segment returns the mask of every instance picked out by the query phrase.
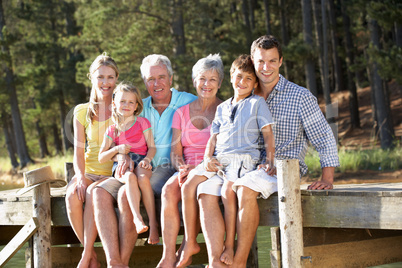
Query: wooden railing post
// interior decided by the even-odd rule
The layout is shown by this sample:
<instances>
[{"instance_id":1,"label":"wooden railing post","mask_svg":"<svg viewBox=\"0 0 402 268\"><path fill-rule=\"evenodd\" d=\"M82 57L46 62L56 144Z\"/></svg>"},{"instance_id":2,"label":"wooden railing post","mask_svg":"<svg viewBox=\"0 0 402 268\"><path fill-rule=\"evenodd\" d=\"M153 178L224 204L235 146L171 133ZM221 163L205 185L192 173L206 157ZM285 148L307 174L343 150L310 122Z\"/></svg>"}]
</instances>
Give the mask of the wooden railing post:
<instances>
[{"instance_id":1,"label":"wooden railing post","mask_svg":"<svg viewBox=\"0 0 402 268\"><path fill-rule=\"evenodd\" d=\"M293 268L302 267L301 257L303 256L303 234L301 200L300 184L299 165L299 161L296 159L288 159L286 160L278 160L276 163L277 168L278 190L278 198L279 218L280 228L281 250L282 267L287 268Z\"/></svg>"},{"instance_id":2,"label":"wooden railing post","mask_svg":"<svg viewBox=\"0 0 402 268\"><path fill-rule=\"evenodd\" d=\"M38 218L39 223L39 227L37 231L33 237L33 250L34 254L33 259L34 263L34 267L47 268L52 268L51 247L51 210L50 191L50 187L49 182L41 185L34 188L33 191L32 204L33 202L33 217Z\"/></svg>"}]
</instances>

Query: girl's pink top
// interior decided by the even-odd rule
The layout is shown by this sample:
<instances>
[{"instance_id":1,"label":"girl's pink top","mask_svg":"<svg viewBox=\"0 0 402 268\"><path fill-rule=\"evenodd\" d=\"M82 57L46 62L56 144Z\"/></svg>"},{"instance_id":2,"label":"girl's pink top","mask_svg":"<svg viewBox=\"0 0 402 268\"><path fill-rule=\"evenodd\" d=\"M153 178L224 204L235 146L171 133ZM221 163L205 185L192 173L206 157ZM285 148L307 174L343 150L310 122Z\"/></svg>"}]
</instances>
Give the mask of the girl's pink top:
<instances>
[{"instance_id":1,"label":"girl's pink top","mask_svg":"<svg viewBox=\"0 0 402 268\"><path fill-rule=\"evenodd\" d=\"M136 117L136 119L132 126L128 130L121 132L117 137L115 134L115 125L111 125L106 132L107 137L111 139L116 145L127 144L131 145L130 152L132 152L141 155L146 155L148 150L146 141L143 133L151 129L151 125L149 121L145 118L141 117Z\"/></svg>"},{"instance_id":2,"label":"girl's pink top","mask_svg":"<svg viewBox=\"0 0 402 268\"><path fill-rule=\"evenodd\" d=\"M181 140L171 142L181 142L183 149L183 153L184 159L186 164L194 165L198 165L203 159L204 154L207 142L210 136L210 131L211 125L201 130L197 128L192 124L190 116L189 103L176 111L173 117L172 128L179 129L181 130ZM202 119L202 114L198 116Z\"/></svg>"}]
</instances>

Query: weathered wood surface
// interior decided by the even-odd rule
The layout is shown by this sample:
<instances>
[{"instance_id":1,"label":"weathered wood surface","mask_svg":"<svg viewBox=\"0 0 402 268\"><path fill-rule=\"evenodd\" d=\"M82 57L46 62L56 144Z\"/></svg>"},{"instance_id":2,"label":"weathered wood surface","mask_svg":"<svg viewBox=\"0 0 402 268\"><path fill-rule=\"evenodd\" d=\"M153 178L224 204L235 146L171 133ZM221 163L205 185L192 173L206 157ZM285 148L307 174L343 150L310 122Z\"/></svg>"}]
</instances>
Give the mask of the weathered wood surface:
<instances>
[{"instance_id":1,"label":"weathered wood surface","mask_svg":"<svg viewBox=\"0 0 402 268\"><path fill-rule=\"evenodd\" d=\"M301 258L303 255L303 235L301 198L300 187L299 166L299 162L296 158L289 160L279 160L276 162L278 173L277 179L279 202L278 206L280 222L281 244L281 252L282 266L285 268L295 268L302 267Z\"/></svg>"},{"instance_id":2,"label":"weathered wood surface","mask_svg":"<svg viewBox=\"0 0 402 268\"><path fill-rule=\"evenodd\" d=\"M355 229L329 228L304 227L303 232L304 254L303 267L365 267L390 263L402 261L402 251L401 247L402 243L402 230ZM271 237L272 249L270 253L271 257L271 266L276 268L281 267L281 244L279 227L271 227Z\"/></svg>"},{"instance_id":3,"label":"weathered wood surface","mask_svg":"<svg viewBox=\"0 0 402 268\"><path fill-rule=\"evenodd\" d=\"M305 247L304 250L305 255L311 257L311 261L304 261L304 267L365 267L393 263L402 261L402 252L401 248L402 242L402 236L395 237L390 237L375 239L334 244Z\"/></svg>"},{"instance_id":4,"label":"weathered wood surface","mask_svg":"<svg viewBox=\"0 0 402 268\"><path fill-rule=\"evenodd\" d=\"M315 191L306 190L306 185L301 186L301 193L303 216L303 227L310 227L355 228L379 229L398 229L402 230L402 213L397 213L402 208L402 183L372 183L370 184L336 185L333 190ZM32 199L30 191L20 197L16 193L17 190L0 191L0 225L24 225L32 216ZM268 200L260 199L258 200L260 211L260 226L279 226L278 201L278 195L274 193ZM51 189L52 226L70 226L65 212L65 203L64 199L65 187L58 189Z\"/></svg>"},{"instance_id":5,"label":"weathered wood surface","mask_svg":"<svg viewBox=\"0 0 402 268\"><path fill-rule=\"evenodd\" d=\"M32 205L31 209L34 217L39 219L39 224L37 232L33 235L33 257L34 267L48 268L52 268L51 233L51 204L50 189L49 184L45 184L38 186L33 189Z\"/></svg>"},{"instance_id":6,"label":"weathered wood surface","mask_svg":"<svg viewBox=\"0 0 402 268\"><path fill-rule=\"evenodd\" d=\"M37 230L39 225L38 220L37 218L31 218L17 234L11 240L3 249L0 254L0 267L3 267L16 253L28 240Z\"/></svg>"}]
</instances>

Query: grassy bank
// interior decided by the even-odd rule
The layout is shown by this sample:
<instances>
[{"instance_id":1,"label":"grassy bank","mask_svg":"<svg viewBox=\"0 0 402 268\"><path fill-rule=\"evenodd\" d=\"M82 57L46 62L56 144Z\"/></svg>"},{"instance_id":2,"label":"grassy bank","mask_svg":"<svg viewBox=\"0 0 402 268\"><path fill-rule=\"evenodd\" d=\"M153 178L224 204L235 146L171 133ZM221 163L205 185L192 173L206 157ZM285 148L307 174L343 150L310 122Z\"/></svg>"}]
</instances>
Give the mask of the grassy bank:
<instances>
[{"instance_id":1,"label":"grassy bank","mask_svg":"<svg viewBox=\"0 0 402 268\"><path fill-rule=\"evenodd\" d=\"M356 150L347 150L343 147L339 148L338 153L340 161L340 167L336 168L336 173L342 173L348 171L354 172L363 170L386 171L393 171L402 169L402 146L398 145L394 150L388 150L376 149L364 150L360 149ZM313 176L319 176L321 173L321 167L319 161L319 154L313 148L309 147L309 149L305 161L309 169L309 174Z\"/></svg>"},{"instance_id":2,"label":"grassy bank","mask_svg":"<svg viewBox=\"0 0 402 268\"><path fill-rule=\"evenodd\" d=\"M10 161L8 157L0 157L0 189L4 190L18 187L22 187L24 184L23 177L23 173L27 171L32 170L49 165L57 178L64 178L65 174L64 167L64 162L72 162L73 158L73 153L69 151L66 155L62 156L58 155L50 157L43 159L34 159L35 164L31 164L24 168L20 170L14 170L11 165Z\"/></svg>"}]
</instances>

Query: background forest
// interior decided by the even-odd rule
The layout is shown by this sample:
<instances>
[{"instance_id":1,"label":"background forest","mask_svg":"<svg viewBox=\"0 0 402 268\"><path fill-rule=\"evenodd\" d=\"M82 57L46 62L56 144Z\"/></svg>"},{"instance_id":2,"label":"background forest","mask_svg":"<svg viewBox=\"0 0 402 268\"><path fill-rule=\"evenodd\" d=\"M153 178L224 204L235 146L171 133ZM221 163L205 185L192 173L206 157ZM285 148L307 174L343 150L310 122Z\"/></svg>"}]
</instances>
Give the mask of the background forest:
<instances>
[{"instance_id":1,"label":"background forest","mask_svg":"<svg viewBox=\"0 0 402 268\"><path fill-rule=\"evenodd\" d=\"M154 53L163 54L169 57L174 67L174 85L177 89L194 93L191 78L191 69L197 60L211 53L220 53L225 66L225 81L219 93L223 100L233 95L229 80L230 63L240 54L249 52L252 41L263 34L274 34L284 46L284 64L280 71L286 78L308 88L315 96L323 96L326 107L325 111L329 122L336 126L337 110L332 104L330 93L347 90L349 103L348 124L350 129L359 129L361 125L357 90L371 85L371 103L374 121L373 127L380 146L384 149L395 147L396 141L391 114L388 84L392 81L397 94L402 97L402 4L399 0L370 1L366 0L147 0L0 0L0 39L1 51L0 110L1 116L0 127L4 134L0 136L0 156L9 157L13 167L23 167L35 159L69 152L72 148L71 120L73 106L88 101L90 82L86 75L90 65L96 56L105 51L117 61L120 69L120 80L131 81L141 89L143 96L148 96L140 76L139 67L144 56Z\"/></svg>"}]
</instances>

